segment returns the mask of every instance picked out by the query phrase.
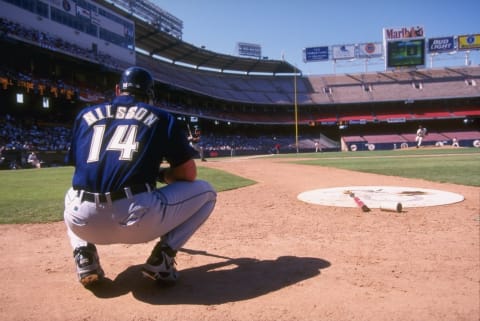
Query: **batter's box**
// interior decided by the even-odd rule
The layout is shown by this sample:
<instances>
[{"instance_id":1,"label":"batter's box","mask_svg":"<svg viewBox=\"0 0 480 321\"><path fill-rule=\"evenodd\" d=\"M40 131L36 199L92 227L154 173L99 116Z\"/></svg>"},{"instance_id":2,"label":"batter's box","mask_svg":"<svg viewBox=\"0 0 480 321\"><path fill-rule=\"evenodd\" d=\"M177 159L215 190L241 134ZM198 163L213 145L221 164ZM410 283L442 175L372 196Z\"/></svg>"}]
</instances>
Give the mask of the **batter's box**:
<instances>
[{"instance_id":1,"label":"batter's box","mask_svg":"<svg viewBox=\"0 0 480 321\"><path fill-rule=\"evenodd\" d=\"M312 190L304 192L298 195L298 199L305 202L315 204L328 206L351 207L356 207L356 204L349 195L344 192L351 191L357 196L370 208L380 208L380 204L391 203L401 203L403 208L414 207L423 207L445 205L460 202L464 200L464 196L454 193L445 191L412 187L384 186L347 186L343 187L338 187Z\"/></svg>"}]
</instances>

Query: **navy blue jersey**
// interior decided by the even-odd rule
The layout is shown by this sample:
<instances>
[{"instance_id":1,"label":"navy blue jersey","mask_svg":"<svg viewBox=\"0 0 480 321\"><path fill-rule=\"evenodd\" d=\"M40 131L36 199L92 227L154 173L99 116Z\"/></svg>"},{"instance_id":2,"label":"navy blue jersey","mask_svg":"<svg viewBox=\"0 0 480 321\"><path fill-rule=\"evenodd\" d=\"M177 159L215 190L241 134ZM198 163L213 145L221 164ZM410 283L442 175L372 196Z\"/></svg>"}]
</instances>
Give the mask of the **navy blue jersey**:
<instances>
[{"instance_id":1,"label":"navy blue jersey","mask_svg":"<svg viewBox=\"0 0 480 321\"><path fill-rule=\"evenodd\" d=\"M158 172L159 166L163 159L169 162L172 167L179 165L195 156L195 152L189 144L186 136L172 115L156 107L140 102L135 101L133 96L118 96L112 102L84 108L77 116L73 127L71 148L67 158L68 163L75 166L75 170L72 182L73 189L81 189L93 192L104 193L118 190L124 187L136 184L150 183L154 185Z\"/></svg>"}]
</instances>

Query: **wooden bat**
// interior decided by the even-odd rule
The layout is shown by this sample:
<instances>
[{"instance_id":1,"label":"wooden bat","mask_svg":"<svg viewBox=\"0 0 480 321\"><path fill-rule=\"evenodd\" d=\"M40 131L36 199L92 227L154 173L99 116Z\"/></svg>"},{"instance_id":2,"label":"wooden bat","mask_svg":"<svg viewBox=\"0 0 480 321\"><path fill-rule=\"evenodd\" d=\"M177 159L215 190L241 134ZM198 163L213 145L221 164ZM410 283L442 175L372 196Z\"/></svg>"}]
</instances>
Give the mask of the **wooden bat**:
<instances>
[{"instance_id":1,"label":"wooden bat","mask_svg":"<svg viewBox=\"0 0 480 321\"><path fill-rule=\"evenodd\" d=\"M351 191L348 190L343 193L350 195L348 196L352 197L358 207L364 212L369 212L370 210L370 208L366 205L364 204L362 200Z\"/></svg>"},{"instance_id":2,"label":"wooden bat","mask_svg":"<svg viewBox=\"0 0 480 321\"><path fill-rule=\"evenodd\" d=\"M192 137L192 133L189 125L187 122L187 127L189 135L189 137Z\"/></svg>"}]
</instances>

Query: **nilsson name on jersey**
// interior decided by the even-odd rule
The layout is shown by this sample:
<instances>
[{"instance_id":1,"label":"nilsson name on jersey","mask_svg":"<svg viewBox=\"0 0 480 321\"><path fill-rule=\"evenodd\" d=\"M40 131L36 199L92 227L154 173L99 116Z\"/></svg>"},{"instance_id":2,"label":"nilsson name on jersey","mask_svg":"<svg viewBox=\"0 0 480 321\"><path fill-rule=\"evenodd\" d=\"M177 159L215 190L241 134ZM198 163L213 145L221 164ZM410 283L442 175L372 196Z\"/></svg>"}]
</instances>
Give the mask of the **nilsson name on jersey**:
<instances>
[{"instance_id":1,"label":"nilsson name on jersey","mask_svg":"<svg viewBox=\"0 0 480 321\"><path fill-rule=\"evenodd\" d=\"M89 126L90 126L99 121L106 118L125 119L133 119L141 122L150 127L158 120L157 116L145 108L136 106L127 107L123 106L117 106L116 109L112 110L112 105L108 104L106 105L97 107L93 110L86 113L82 116Z\"/></svg>"}]
</instances>

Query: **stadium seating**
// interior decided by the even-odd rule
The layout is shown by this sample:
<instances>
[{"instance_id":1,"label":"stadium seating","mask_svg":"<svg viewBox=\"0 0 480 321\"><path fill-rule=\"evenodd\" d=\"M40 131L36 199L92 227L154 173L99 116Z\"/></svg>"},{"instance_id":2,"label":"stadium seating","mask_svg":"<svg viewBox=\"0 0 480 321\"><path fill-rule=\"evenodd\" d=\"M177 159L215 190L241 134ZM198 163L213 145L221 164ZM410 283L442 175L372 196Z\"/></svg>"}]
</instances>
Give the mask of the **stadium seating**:
<instances>
[{"instance_id":1,"label":"stadium seating","mask_svg":"<svg viewBox=\"0 0 480 321\"><path fill-rule=\"evenodd\" d=\"M408 141L404 136L396 134L384 134L380 135L366 135L362 136L365 141L369 143L375 144L390 143L401 143L408 142Z\"/></svg>"},{"instance_id":2,"label":"stadium seating","mask_svg":"<svg viewBox=\"0 0 480 321\"><path fill-rule=\"evenodd\" d=\"M442 132L442 135L449 139L457 138L459 140L471 140L480 139L480 131L449 131L447 132Z\"/></svg>"},{"instance_id":3,"label":"stadium seating","mask_svg":"<svg viewBox=\"0 0 480 321\"><path fill-rule=\"evenodd\" d=\"M404 132L405 133L391 134L386 133L378 134L352 135L343 135L342 139L347 146L354 144L357 150L364 150L368 149L368 145L373 144L376 149L387 149L402 148L402 146L406 146L411 147L416 146L416 133ZM459 131L450 131L430 132L424 137L423 144L425 146L446 146L452 144L453 138L456 138L461 146L468 147L472 147L475 140L480 140L480 131L476 130L461 130Z\"/></svg>"},{"instance_id":4,"label":"stadium seating","mask_svg":"<svg viewBox=\"0 0 480 321\"><path fill-rule=\"evenodd\" d=\"M454 106L456 107L451 107L451 109L452 115L459 116L465 116L463 117L472 116L480 116L480 108L477 106Z\"/></svg>"},{"instance_id":5,"label":"stadium seating","mask_svg":"<svg viewBox=\"0 0 480 321\"><path fill-rule=\"evenodd\" d=\"M477 131L466 132L451 130L463 125L460 120L480 116L478 101L480 94L480 66L468 66L431 69L406 70L325 75L250 75L246 73L230 73L198 69L159 60L137 52L136 57L137 64L151 70L157 82L166 91L159 99L158 104L168 110L182 115L195 116L210 121L222 121L240 124L273 125L285 128L294 123L294 103L297 102L299 124L305 126L301 129L312 133L320 131L329 132L336 140L340 136L348 143L385 145L389 149L393 144L414 142L414 131L393 133L388 127L382 127L382 133L377 132L378 124L401 124L406 128L416 122L452 120L458 120L455 126L444 126L449 130L444 133L442 128L437 128L438 132L432 132L424 139L427 144L442 141L449 141L455 137L462 142L480 138ZM46 34L39 39L38 33L17 24L11 25L7 22L7 34L17 43L37 46L45 51L70 56L67 61L78 61L90 65L95 72L117 72L123 67L122 63L102 54L93 56L90 49L77 46L63 39ZM29 78L22 74L12 73L7 66L0 67L0 90L7 90L13 87L22 89L28 94L48 88L53 97L60 100L78 93L78 101L92 103L106 99L105 88L91 89L87 80L76 81L74 87L64 79L50 79L36 76ZM351 126L349 135L337 132L340 121ZM291 143L293 137L285 138L281 144ZM220 144L210 143L211 149L219 148ZM269 141L264 148L271 148L273 142ZM259 144L252 141L249 145Z\"/></svg>"}]
</instances>

